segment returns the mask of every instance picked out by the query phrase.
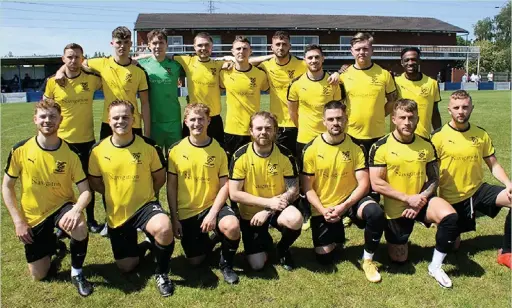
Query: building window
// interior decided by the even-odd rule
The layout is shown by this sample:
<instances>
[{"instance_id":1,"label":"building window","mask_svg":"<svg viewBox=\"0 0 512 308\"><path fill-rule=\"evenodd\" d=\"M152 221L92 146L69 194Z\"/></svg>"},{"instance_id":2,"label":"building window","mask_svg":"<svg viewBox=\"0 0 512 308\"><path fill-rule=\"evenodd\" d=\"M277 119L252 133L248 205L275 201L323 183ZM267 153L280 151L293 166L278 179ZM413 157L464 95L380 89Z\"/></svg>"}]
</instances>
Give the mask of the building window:
<instances>
[{"instance_id":1,"label":"building window","mask_svg":"<svg viewBox=\"0 0 512 308\"><path fill-rule=\"evenodd\" d=\"M292 51L301 52L299 51L304 51L306 45L313 44L319 44L319 36L296 36L292 35L291 37L290 35L290 42L292 46Z\"/></svg>"},{"instance_id":2,"label":"building window","mask_svg":"<svg viewBox=\"0 0 512 308\"><path fill-rule=\"evenodd\" d=\"M246 37L249 41L251 45L251 47L256 56L266 54L268 49L266 45L267 43L267 36L262 35L260 36L246 36ZM255 46L255 45L259 45L260 46Z\"/></svg>"},{"instance_id":3,"label":"building window","mask_svg":"<svg viewBox=\"0 0 512 308\"><path fill-rule=\"evenodd\" d=\"M220 51L222 50L221 41L221 36L219 35L212 35L213 47L213 51Z\"/></svg>"},{"instance_id":4,"label":"building window","mask_svg":"<svg viewBox=\"0 0 512 308\"><path fill-rule=\"evenodd\" d=\"M340 45L350 45L350 42L352 38L351 36L340 36Z\"/></svg>"},{"instance_id":5,"label":"building window","mask_svg":"<svg viewBox=\"0 0 512 308\"><path fill-rule=\"evenodd\" d=\"M173 53L182 53L186 50L184 50L183 41L183 37L181 36L168 36L167 39L168 43L168 47L167 51Z\"/></svg>"}]
</instances>

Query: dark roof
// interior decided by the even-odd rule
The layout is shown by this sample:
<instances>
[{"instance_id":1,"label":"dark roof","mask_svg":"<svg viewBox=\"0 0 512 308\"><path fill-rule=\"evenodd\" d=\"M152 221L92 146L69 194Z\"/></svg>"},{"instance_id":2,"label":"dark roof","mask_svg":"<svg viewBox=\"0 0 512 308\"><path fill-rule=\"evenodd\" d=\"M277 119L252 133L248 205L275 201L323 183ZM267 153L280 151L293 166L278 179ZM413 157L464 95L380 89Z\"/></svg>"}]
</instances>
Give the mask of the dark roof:
<instances>
[{"instance_id":1,"label":"dark roof","mask_svg":"<svg viewBox=\"0 0 512 308\"><path fill-rule=\"evenodd\" d=\"M49 55L51 56L29 56L7 57L2 57L0 60L1 66L18 65L43 65L58 64L62 65L62 56L56 56Z\"/></svg>"},{"instance_id":2,"label":"dark roof","mask_svg":"<svg viewBox=\"0 0 512 308\"><path fill-rule=\"evenodd\" d=\"M149 13L147 14L139 14L135 26L135 30L145 30L158 28L177 29L246 29L274 29L315 30L320 29L324 30L353 31L363 30L368 31L391 31L414 32L435 32L468 33L468 31L435 18L411 17L369 16L345 15L308 15L286 14L205 14L193 13L165 14Z\"/></svg>"}]
</instances>

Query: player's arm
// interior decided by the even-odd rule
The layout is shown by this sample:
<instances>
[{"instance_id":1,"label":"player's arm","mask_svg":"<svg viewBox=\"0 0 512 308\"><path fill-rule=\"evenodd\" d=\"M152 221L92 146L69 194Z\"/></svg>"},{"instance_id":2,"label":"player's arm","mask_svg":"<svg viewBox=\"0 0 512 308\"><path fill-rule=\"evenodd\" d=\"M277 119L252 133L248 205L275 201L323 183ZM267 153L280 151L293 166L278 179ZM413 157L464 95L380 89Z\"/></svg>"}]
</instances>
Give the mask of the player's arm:
<instances>
[{"instance_id":1,"label":"player's arm","mask_svg":"<svg viewBox=\"0 0 512 308\"><path fill-rule=\"evenodd\" d=\"M494 154L484 158L484 160L489 169L495 178L499 181L504 185L505 185L509 192L509 194L512 193L512 184L510 180L505 171L498 161L495 155Z\"/></svg>"},{"instance_id":2,"label":"player's arm","mask_svg":"<svg viewBox=\"0 0 512 308\"><path fill-rule=\"evenodd\" d=\"M427 181L424 185L420 193L422 195L427 198L433 195L436 191L438 187L439 183L439 165L437 160L427 163L426 168Z\"/></svg>"},{"instance_id":3,"label":"player's arm","mask_svg":"<svg viewBox=\"0 0 512 308\"><path fill-rule=\"evenodd\" d=\"M143 121L144 127L144 136L149 138L150 137L151 125L150 113L149 94L147 90L145 91L138 91L141 104L141 116Z\"/></svg>"},{"instance_id":4,"label":"player's arm","mask_svg":"<svg viewBox=\"0 0 512 308\"><path fill-rule=\"evenodd\" d=\"M357 182L357 187L353 191L349 197L340 204L336 206L334 210L336 215L341 216L357 202L369 193L370 187L370 182L368 169L361 169L356 171L355 170L355 175Z\"/></svg>"},{"instance_id":5,"label":"player's arm","mask_svg":"<svg viewBox=\"0 0 512 308\"><path fill-rule=\"evenodd\" d=\"M293 203L298 197L299 195L299 178L297 177L285 177L284 179L286 188L286 192L281 195L288 203L289 204Z\"/></svg>"},{"instance_id":6,"label":"player's arm","mask_svg":"<svg viewBox=\"0 0 512 308\"><path fill-rule=\"evenodd\" d=\"M289 114L291 119L297 128L299 126L298 121L298 102L296 101L292 101L288 100L288 108Z\"/></svg>"},{"instance_id":7,"label":"player's arm","mask_svg":"<svg viewBox=\"0 0 512 308\"><path fill-rule=\"evenodd\" d=\"M386 99L387 101L385 105L385 114L386 116L392 113L394 104L395 102L398 98L398 93L395 89L395 91L386 94Z\"/></svg>"},{"instance_id":8,"label":"player's arm","mask_svg":"<svg viewBox=\"0 0 512 308\"><path fill-rule=\"evenodd\" d=\"M386 181L386 176L387 172L386 167L375 166L377 167L370 167L370 178L371 186L375 192L376 192L387 197L395 199L407 204L413 208L422 208L426 203L426 198L419 194L411 196L396 190Z\"/></svg>"},{"instance_id":9,"label":"player's arm","mask_svg":"<svg viewBox=\"0 0 512 308\"><path fill-rule=\"evenodd\" d=\"M312 206L320 213L321 213L324 217L327 212L331 212L332 208L329 209L324 207L321 202L316 192L313 188L313 184L315 181L315 175L307 174L302 173L301 177L302 183L302 188L305 194L307 199Z\"/></svg>"},{"instance_id":10,"label":"player's arm","mask_svg":"<svg viewBox=\"0 0 512 308\"><path fill-rule=\"evenodd\" d=\"M157 192L162 188L166 181L165 167L161 169L153 172L151 174L153 182L153 187L155 192Z\"/></svg>"},{"instance_id":11,"label":"player's arm","mask_svg":"<svg viewBox=\"0 0 512 308\"><path fill-rule=\"evenodd\" d=\"M229 195L228 188L228 180L227 175L223 177L219 178L219 190L213 204L208 213L204 219L200 227L204 233L212 231L215 229L216 225L217 216L221 209L226 203L226 201Z\"/></svg>"},{"instance_id":12,"label":"player's arm","mask_svg":"<svg viewBox=\"0 0 512 308\"><path fill-rule=\"evenodd\" d=\"M246 204L261 207L262 209L266 209L276 211L282 211L288 205L287 201L280 197L281 196L277 196L270 198L265 198L253 195L243 191L244 184L245 180L232 180L230 179L228 184L229 196L234 202Z\"/></svg>"},{"instance_id":13,"label":"player's arm","mask_svg":"<svg viewBox=\"0 0 512 308\"><path fill-rule=\"evenodd\" d=\"M268 60L274 58L274 55L272 54L270 55L254 56L249 58L249 63L253 65L258 66L260 63Z\"/></svg>"},{"instance_id":14,"label":"player's arm","mask_svg":"<svg viewBox=\"0 0 512 308\"><path fill-rule=\"evenodd\" d=\"M4 202L7 209L13 221L15 228L16 235L20 241L21 241L25 244L29 244L33 243L32 237L33 237L32 231L30 227L25 220L17 207L17 200L15 192L15 188L16 178L12 178L5 173L2 185L2 193Z\"/></svg>"},{"instance_id":15,"label":"player's arm","mask_svg":"<svg viewBox=\"0 0 512 308\"><path fill-rule=\"evenodd\" d=\"M92 190L97 192L103 195L105 194L105 186L103 180L104 179L100 176L97 177L97 176L88 175L88 179L90 187Z\"/></svg>"},{"instance_id":16,"label":"player's arm","mask_svg":"<svg viewBox=\"0 0 512 308\"><path fill-rule=\"evenodd\" d=\"M171 221L173 228L174 236L179 239L182 237L182 230L178 215L177 206L177 199L178 179L177 174L167 172L167 199L169 206L170 211Z\"/></svg>"},{"instance_id":17,"label":"player's arm","mask_svg":"<svg viewBox=\"0 0 512 308\"><path fill-rule=\"evenodd\" d=\"M79 194L77 201L71 210L65 213L61 219L61 224L62 222L63 229L69 232L73 230L77 227L80 222L82 215L83 211L88 205L90 201L92 196L87 179L85 179L77 184L77 187Z\"/></svg>"},{"instance_id":18,"label":"player's arm","mask_svg":"<svg viewBox=\"0 0 512 308\"><path fill-rule=\"evenodd\" d=\"M435 102L434 104L432 116L432 121L431 121L433 129L435 130L441 127L442 126L442 122L440 113L439 111L438 102Z\"/></svg>"}]
</instances>

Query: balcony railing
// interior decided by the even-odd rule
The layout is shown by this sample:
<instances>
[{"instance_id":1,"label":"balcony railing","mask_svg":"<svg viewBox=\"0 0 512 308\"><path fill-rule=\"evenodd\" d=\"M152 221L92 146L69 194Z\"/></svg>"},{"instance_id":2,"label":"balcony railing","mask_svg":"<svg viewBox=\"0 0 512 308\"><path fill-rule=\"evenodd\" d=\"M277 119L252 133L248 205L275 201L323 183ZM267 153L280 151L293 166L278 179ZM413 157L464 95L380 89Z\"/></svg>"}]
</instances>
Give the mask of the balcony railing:
<instances>
[{"instance_id":1,"label":"balcony railing","mask_svg":"<svg viewBox=\"0 0 512 308\"><path fill-rule=\"evenodd\" d=\"M377 44L373 46L373 59L390 60L395 60L400 58L400 53L403 48L414 46L421 50L423 60L465 60L466 58L475 59L479 57L480 53L480 46L448 46L426 45L387 45ZM350 50L350 45L330 44L321 44L322 48L327 59L345 59L343 60L353 59ZM168 54L189 54L194 53L193 45L168 45ZM214 45L212 57L219 57L231 55L231 44ZM271 53L270 44L252 44L253 56L266 55ZM293 45L291 50L292 54L300 57L304 55L304 49L306 45ZM146 46L134 46L133 54L142 54L150 52Z\"/></svg>"}]
</instances>

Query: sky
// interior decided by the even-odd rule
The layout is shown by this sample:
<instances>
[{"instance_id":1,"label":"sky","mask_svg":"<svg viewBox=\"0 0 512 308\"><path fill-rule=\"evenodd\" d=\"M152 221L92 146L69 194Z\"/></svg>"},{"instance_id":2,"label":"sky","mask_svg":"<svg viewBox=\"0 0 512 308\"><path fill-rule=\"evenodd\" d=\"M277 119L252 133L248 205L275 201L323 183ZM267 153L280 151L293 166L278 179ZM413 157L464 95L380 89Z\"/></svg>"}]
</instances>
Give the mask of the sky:
<instances>
[{"instance_id":1,"label":"sky","mask_svg":"<svg viewBox=\"0 0 512 308\"><path fill-rule=\"evenodd\" d=\"M0 20L1 24L0 37L0 56L4 56L11 52L16 56L61 54L63 48L66 44L74 42L83 46L86 54L92 54L97 51L111 54L110 40L112 30L118 26L125 26L132 30L139 13L208 13L209 1L72 1L1 1L0 6ZM300 0L290 1L268 1L218 0L213 2L216 13L272 13L305 14L366 15L421 17L433 17L462 28L470 32L469 38L472 39L473 25L480 19L495 16L507 1L434 1L408 1L404 0L390 1L304 1Z\"/></svg>"}]
</instances>

